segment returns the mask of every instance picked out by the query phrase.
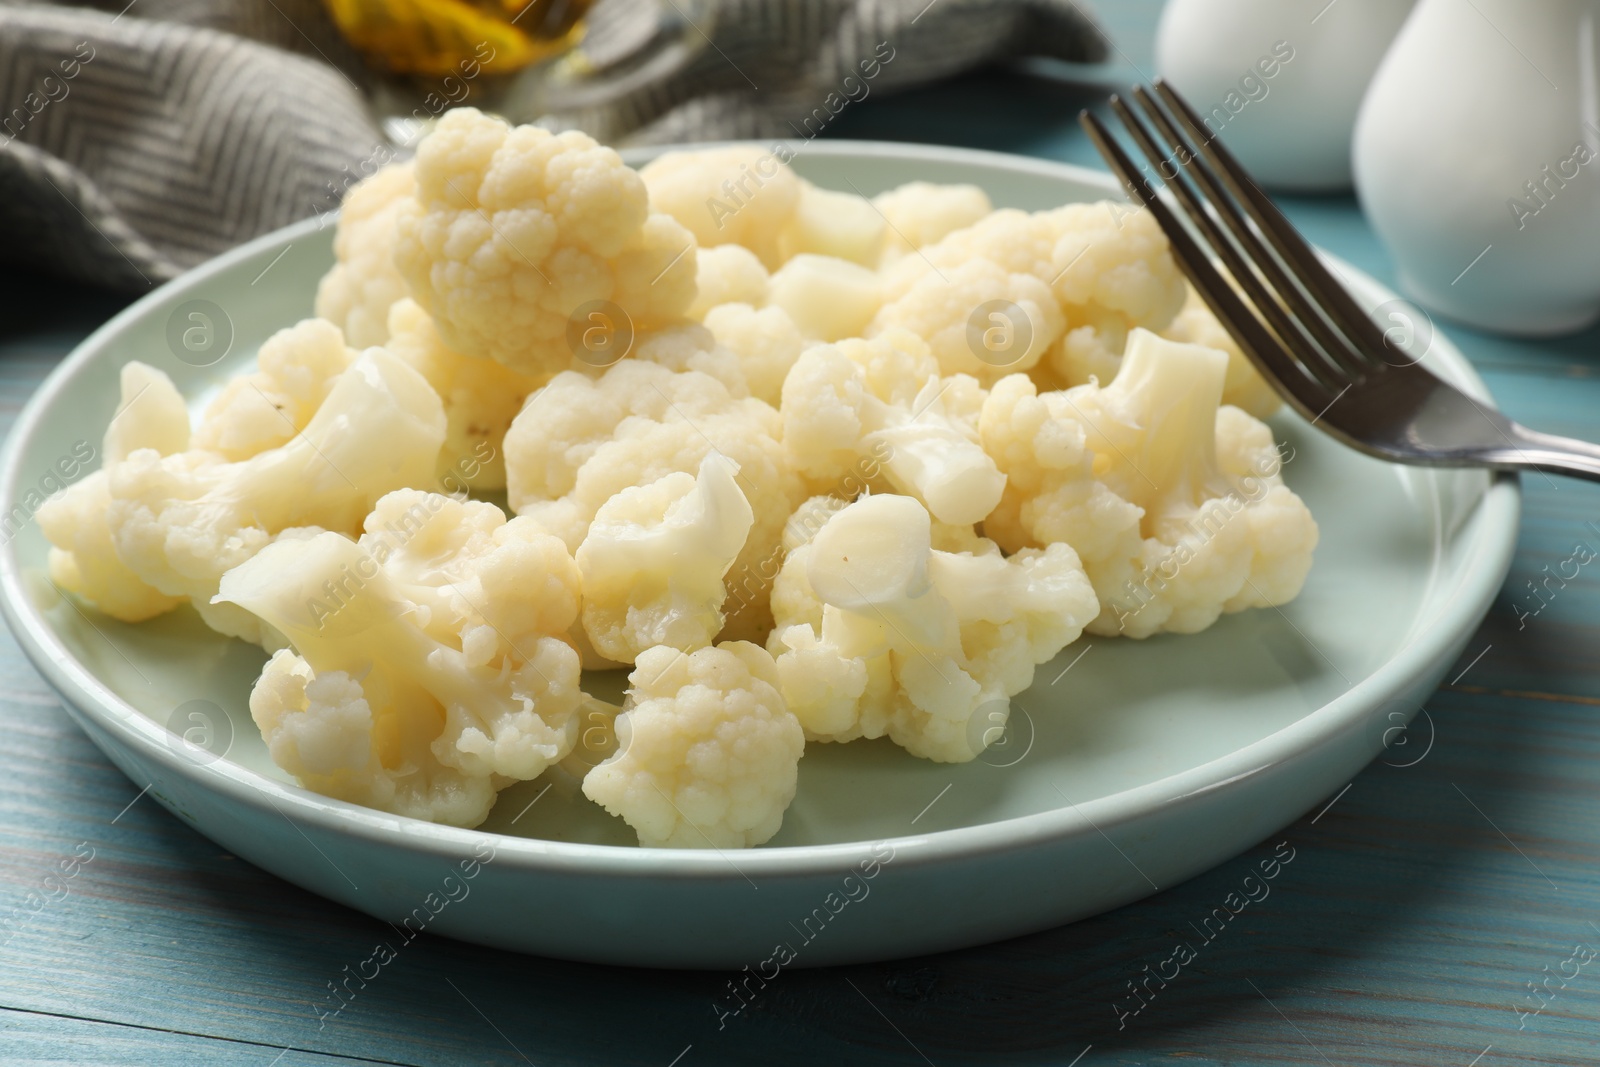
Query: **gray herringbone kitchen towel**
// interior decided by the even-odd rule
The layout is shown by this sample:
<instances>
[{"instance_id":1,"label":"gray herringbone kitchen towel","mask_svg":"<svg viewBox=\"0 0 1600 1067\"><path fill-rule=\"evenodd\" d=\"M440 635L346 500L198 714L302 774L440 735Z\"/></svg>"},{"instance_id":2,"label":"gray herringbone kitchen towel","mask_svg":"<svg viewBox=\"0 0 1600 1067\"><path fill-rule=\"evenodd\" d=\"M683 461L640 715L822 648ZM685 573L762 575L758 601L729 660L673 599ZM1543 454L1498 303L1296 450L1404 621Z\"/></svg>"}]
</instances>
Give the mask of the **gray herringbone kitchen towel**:
<instances>
[{"instance_id":1,"label":"gray herringbone kitchen towel","mask_svg":"<svg viewBox=\"0 0 1600 1067\"><path fill-rule=\"evenodd\" d=\"M77 4L0 0L0 259L132 291L150 287L242 241L333 206L353 174L390 155L374 100L395 111L396 83L371 72L340 36L319 0L110 0ZM549 126L582 128L613 144L810 135L817 123L805 121L883 43L894 53L871 87L879 93L939 79L984 63L1037 55L1093 63L1105 58L1105 39L1071 0L717 0L706 44L683 62L602 103L545 117ZM593 13L586 49L600 64L638 38L640 26L654 26L660 0L603 0Z\"/></svg>"}]
</instances>

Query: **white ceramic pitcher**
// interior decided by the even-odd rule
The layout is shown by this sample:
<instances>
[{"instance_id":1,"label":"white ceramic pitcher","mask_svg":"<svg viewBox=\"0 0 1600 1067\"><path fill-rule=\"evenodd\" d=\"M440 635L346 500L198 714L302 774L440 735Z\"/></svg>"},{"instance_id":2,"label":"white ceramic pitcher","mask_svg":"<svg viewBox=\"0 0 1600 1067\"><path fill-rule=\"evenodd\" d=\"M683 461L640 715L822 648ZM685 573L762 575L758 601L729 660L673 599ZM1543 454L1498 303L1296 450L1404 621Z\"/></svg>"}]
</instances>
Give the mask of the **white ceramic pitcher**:
<instances>
[{"instance_id":1,"label":"white ceramic pitcher","mask_svg":"<svg viewBox=\"0 0 1600 1067\"><path fill-rule=\"evenodd\" d=\"M1263 184L1281 189L1328 190L1348 188L1351 182L1350 139L1362 97L1374 71L1413 4L1408 0L1168 0L1157 35L1157 69L1209 120L1208 124Z\"/></svg>"},{"instance_id":2,"label":"white ceramic pitcher","mask_svg":"<svg viewBox=\"0 0 1600 1067\"><path fill-rule=\"evenodd\" d=\"M1377 72L1360 112L1354 143L1355 182L1366 214L1396 260L1403 289L1426 306L1482 328L1531 336L1574 331L1600 318L1600 87L1597 83L1597 35L1600 31L1600 0L1421 0Z\"/></svg>"}]
</instances>

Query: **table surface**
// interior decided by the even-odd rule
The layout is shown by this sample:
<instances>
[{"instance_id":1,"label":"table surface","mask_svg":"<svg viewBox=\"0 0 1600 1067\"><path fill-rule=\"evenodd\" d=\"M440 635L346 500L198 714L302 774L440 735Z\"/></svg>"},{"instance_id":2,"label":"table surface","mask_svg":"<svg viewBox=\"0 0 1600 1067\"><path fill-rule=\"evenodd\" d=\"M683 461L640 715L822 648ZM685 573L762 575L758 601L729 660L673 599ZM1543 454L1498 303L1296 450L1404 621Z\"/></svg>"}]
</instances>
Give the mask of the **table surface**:
<instances>
[{"instance_id":1,"label":"table surface","mask_svg":"<svg viewBox=\"0 0 1600 1067\"><path fill-rule=\"evenodd\" d=\"M1427 756L1409 767L1374 762L1341 793L1282 832L1298 853L1270 895L1121 1030L1111 1007L1142 963L1157 961L1193 917L1207 913L1268 848L1260 847L1176 888L1094 919L989 947L894 963L792 973L721 1033L709 1008L727 976L623 970L540 960L424 936L338 1017L321 1027L309 1006L388 929L379 922L289 886L224 852L145 798L82 736L6 633L0 650L0 915L21 916L0 944L0 1062L260 1064L711 1064L715 1063L1144 1064L1471 1065L1595 1063L1600 1036L1600 972L1577 965L1600 945L1600 791L1592 771L1600 751L1600 588L1586 571L1532 618L1527 583L1596 535L1585 524L1600 513L1597 487L1528 476L1522 535L1508 584L1446 684L1428 703ZM888 100L870 100L838 122L845 136L955 143L1099 165L1073 122L1077 109L1105 95L1051 70L981 74ZM1542 344L1501 339L1449 328L1510 416L1547 431L1599 438L1600 388L1592 359L1600 331ZM121 304L122 299L16 274L0 286L6 335L0 346L0 423L6 424L58 359ZM1392 284L1392 267L1349 197L1285 200L1286 210L1312 240ZM1110 0L1101 9L1121 51L1113 80L1149 70L1155 0ZM37 912L25 904L61 860L92 847L95 857Z\"/></svg>"}]
</instances>

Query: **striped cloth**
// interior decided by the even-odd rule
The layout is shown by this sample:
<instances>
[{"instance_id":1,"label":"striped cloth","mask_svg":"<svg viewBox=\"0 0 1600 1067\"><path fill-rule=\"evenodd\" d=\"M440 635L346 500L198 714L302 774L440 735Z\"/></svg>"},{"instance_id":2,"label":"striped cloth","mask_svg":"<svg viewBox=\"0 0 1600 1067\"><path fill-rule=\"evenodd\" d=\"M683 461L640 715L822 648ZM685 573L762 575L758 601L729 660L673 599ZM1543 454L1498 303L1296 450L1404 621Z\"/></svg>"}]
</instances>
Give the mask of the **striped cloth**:
<instances>
[{"instance_id":1,"label":"striped cloth","mask_svg":"<svg viewBox=\"0 0 1600 1067\"><path fill-rule=\"evenodd\" d=\"M379 115L413 113L422 91L371 72L333 26L320 0L131 0L70 4L0 0L0 244L0 258L123 290L145 290L247 239L335 206L353 177L396 155ZM581 128L613 144L813 135L852 92L847 78L878 59L869 90L879 93L921 84L987 63L1034 55L1094 63L1105 58L1106 40L1072 0L709 0L686 40L703 44L602 103L555 97L556 110L539 120L553 128ZM674 0L603 0L593 12L584 51L602 68L630 52L663 15L686 12Z\"/></svg>"}]
</instances>

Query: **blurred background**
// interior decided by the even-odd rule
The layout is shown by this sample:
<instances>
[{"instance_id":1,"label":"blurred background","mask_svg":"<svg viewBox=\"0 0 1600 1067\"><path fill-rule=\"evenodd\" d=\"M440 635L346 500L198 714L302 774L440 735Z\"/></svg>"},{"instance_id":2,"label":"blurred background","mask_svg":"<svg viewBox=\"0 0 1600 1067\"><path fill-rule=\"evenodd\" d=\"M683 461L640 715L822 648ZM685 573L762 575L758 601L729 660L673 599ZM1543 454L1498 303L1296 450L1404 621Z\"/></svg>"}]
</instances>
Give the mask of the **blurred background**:
<instances>
[{"instance_id":1,"label":"blurred background","mask_svg":"<svg viewBox=\"0 0 1600 1067\"><path fill-rule=\"evenodd\" d=\"M8 234L0 259L23 266L21 284L46 274L130 294L143 291L240 242L336 207L353 183L407 154L440 113L465 103L557 129L577 128L619 146L752 138L858 137L969 145L1100 165L1074 126L1079 108L1100 106L1110 91L1163 75L1185 93L1264 185L1283 194L1356 195L1365 218L1395 262L1398 285L1426 308L1490 331L1529 336L1573 334L1600 315L1600 186L1587 162L1600 154L1593 5L1583 0L1522 5L1506 0L1140 0L1082 4L1074 0L149 0L49 3L3 0L0 12L0 223ZM877 48L873 77L856 69Z\"/></svg>"}]
</instances>

